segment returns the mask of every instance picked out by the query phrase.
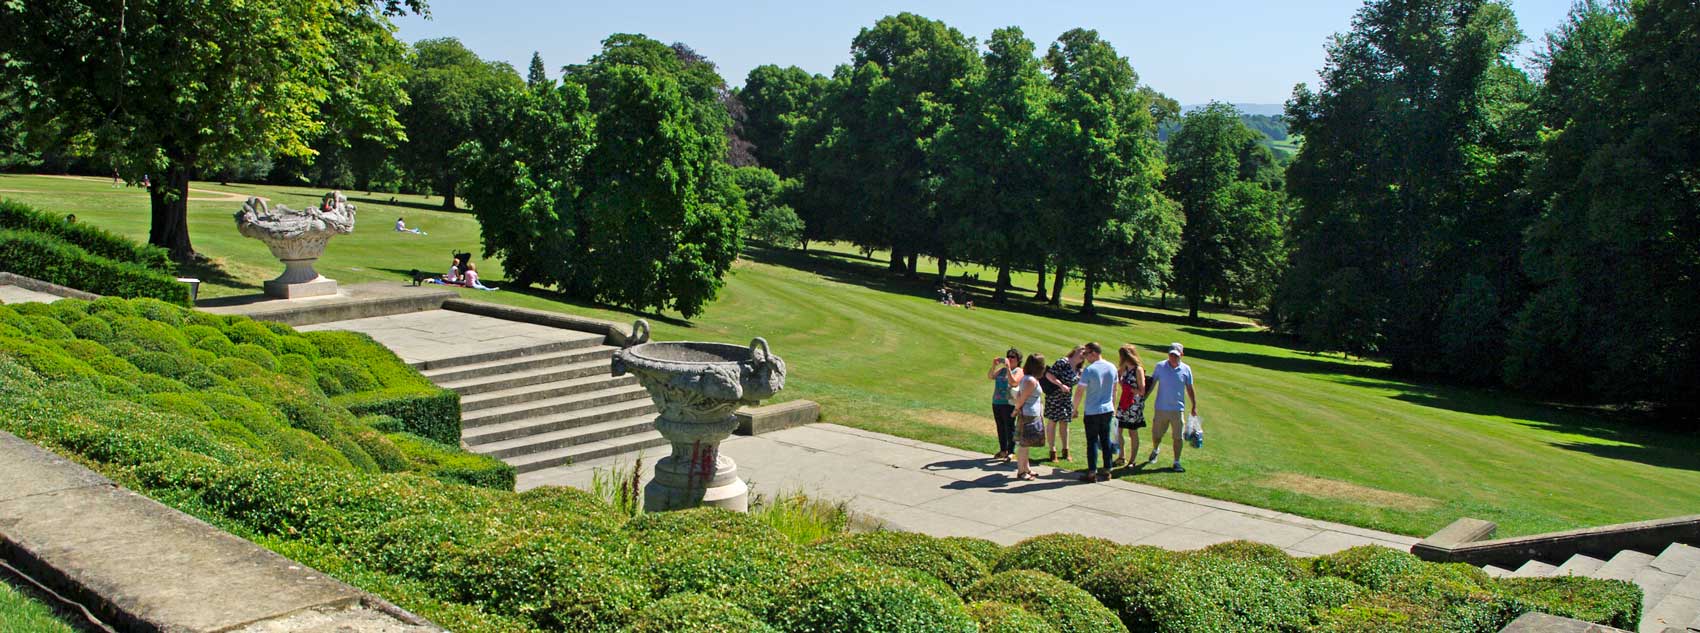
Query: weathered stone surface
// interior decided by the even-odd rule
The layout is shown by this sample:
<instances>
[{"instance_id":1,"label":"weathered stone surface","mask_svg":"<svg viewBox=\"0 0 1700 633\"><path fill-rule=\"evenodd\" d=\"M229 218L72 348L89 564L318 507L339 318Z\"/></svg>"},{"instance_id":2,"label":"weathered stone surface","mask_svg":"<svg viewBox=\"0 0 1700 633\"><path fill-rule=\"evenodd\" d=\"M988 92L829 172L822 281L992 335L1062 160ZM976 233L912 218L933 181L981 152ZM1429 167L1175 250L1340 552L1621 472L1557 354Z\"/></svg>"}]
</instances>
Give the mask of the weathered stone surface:
<instances>
[{"instance_id":1,"label":"weathered stone surface","mask_svg":"<svg viewBox=\"0 0 1700 633\"><path fill-rule=\"evenodd\" d=\"M738 420L738 427L734 432L739 435L756 435L815 423L819 420L820 408L818 403L808 400L794 400L777 404L758 407L747 407L737 410L735 414Z\"/></svg>"},{"instance_id":2,"label":"weathered stone surface","mask_svg":"<svg viewBox=\"0 0 1700 633\"><path fill-rule=\"evenodd\" d=\"M1520 617L1501 631L1501 633L1627 633L1620 629L1536 612L1531 612Z\"/></svg>"},{"instance_id":3,"label":"weathered stone surface","mask_svg":"<svg viewBox=\"0 0 1700 633\"><path fill-rule=\"evenodd\" d=\"M385 612L361 606L339 610L311 610L276 619L259 622L238 629L232 633L434 633L442 630L427 624L412 624L400 621Z\"/></svg>"},{"instance_id":4,"label":"weathered stone surface","mask_svg":"<svg viewBox=\"0 0 1700 633\"><path fill-rule=\"evenodd\" d=\"M334 295L304 299L287 300L263 295L223 297L201 301L196 308L216 314L247 316L254 319L277 322L296 327L317 324L436 310L455 294L446 289L421 286L417 287L400 283L370 282L343 287Z\"/></svg>"},{"instance_id":5,"label":"weathered stone surface","mask_svg":"<svg viewBox=\"0 0 1700 633\"><path fill-rule=\"evenodd\" d=\"M382 602L366 593L112 483L80 465L58 457L9 434L0 432L0 556L34 577L87 605L103 619L123 630L180 632L223 631L315 610L329 613ZM351 631L410 631L404 628L355 628ZM425 624L415 618L391 618L398 623Z\"/></svg>"},{"instance_id":6,"label":"weathered stone surface","mask_svg":"<svg viewBox=\"0 0 1700 633\"><path fill-rule=\"evenodd\" d=\"M240 235L260 240L286 265L285 271L277 278L264 283L267 295L287 299L331 295L336 293L336 282L318 274L312 265L322 254L330 238L334 235L352 233L355 221L355 208L339 190L326 194L319 208L294 210L280 204L273 211L262 198L251 197L235 215L235 221Z\"/></svg>"},{"instance_id":7,"label":"weathered stone surface","mask_svg":"<svg viewBox=\"0 0 1700 633\"><path fill-rule=\"evenodd\" d=\"M742 511L748 510L748 487L738 476L735 461L719 453L719 446L739 424L733 413L739 406L754 405L784 388L785 361L771 353L765 340L756 337L747 348L729 344L698 342L648 342L649 325L641 320L634 324L630 347L619 350L611 361L614 377L632 373L649 393L660 414L653 425L672 445L672 454L657 461L654 477L645 488L645 508L650 511L664 511L704 505Z\"/></svg>"},{"instance_id":8,"label":"weathered stone surface","mask_svg":"<svg viewBox=\"0 0 1700 633\"><path fill-rule=\"evenodd\" d=\"M466 313L510 321L599 334L605 336L603 344L618 347L626 347L634 333L624 325L604 320L562 313L489 303L481 301L455 297L445 301L441 307L446 310Z\"/></svg>"}]
</instances>

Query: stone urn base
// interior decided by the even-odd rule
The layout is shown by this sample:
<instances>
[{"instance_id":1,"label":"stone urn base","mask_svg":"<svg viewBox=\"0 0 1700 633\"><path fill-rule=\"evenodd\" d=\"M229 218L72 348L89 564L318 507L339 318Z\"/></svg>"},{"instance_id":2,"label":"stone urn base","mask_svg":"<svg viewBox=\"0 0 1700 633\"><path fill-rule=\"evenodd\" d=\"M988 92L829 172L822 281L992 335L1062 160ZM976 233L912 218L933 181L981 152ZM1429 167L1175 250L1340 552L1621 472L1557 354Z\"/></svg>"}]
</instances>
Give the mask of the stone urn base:
<instances>
[{"instance_id":1,"label":"stone urn base","mask_svg":"<svg viewBox=\"0 0 1700 633\"><path fill-rule=\"evenodd\" d=\"M748 486L738 475L735 462L730 457L715 455L712 474L706 474L708 469L701 469L702 475L697 475L698 469L693 468L691 463L681 463L672 456L662 458L656 465L655 476L644 488L645 512L657 512L702 506L715 507L742 512L748 511ZM707 478L707 482L693 481Z\"/></svg>"},{"instance_id":2,"label":"stone urn base","mask_svg":"<svg viewBox=\"0 0 1700 633\"><path fill-rule=\"evenodd\" d=\"M291 299L335 295L338 291L337 281L322 276L312 267L317 258L305 260L284 260L287 269L278 278L265 281L263 285L265 294L274 298Z\"/></svg>"}]
</instances>

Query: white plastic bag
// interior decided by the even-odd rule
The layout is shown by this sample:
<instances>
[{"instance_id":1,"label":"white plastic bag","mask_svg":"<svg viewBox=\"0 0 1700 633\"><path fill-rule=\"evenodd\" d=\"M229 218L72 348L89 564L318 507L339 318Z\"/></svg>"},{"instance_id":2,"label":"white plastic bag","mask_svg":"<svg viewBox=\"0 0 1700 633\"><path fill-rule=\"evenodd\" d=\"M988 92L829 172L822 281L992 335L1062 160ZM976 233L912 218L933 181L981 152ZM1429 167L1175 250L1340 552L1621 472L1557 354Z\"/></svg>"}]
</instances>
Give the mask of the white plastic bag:
<instances>
[{"instance_id":1,"label":"white plastic bag","mask_svg":"<svg viewBox=\"0 0 1700 633\"><path fill-rule=\"evenodd\" d=\"M1187 420L1184 427L1183 439L1190 443L1194 448L1201 448L1204 441L1204 431L1200 417L1196 415L1192 415Z\"/></svg>"}]
</instances>

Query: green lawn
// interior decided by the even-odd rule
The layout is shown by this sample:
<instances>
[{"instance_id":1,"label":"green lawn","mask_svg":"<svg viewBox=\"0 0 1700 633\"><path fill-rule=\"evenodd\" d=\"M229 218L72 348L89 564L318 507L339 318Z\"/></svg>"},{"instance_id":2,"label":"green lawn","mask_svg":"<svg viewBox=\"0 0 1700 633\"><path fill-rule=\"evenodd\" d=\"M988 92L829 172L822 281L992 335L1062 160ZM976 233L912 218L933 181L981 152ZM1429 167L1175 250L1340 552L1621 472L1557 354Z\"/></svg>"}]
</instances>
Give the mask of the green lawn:
<instances>
[{"instance_id":1,"label":"green lawn","mask_svg":"<svg viewBox=\"0 0 1700 633\"><path fill-rule=\"evenodd\" d=\"M76 633L77 629L69 624L55 608L10 584L11 577L0 570L0 630L9 633Z\"/></svg>"},{"instance_id":2,"label":"green lawn","mask_svg":"<svg viewBox=\"0 0 1700 633\"><path fill-rule=\"evenodd\" d=\"M984 370L1009 345L1055 357L1077 342L1138 343L1149 364L1171 340L1188 345L1209 438L1203 450L1187 452L1188 473L1152 472L1131 476L1142 483L1395 532L1424 536L1463 515L1497 521L1504 536L1693 513L1700 504L1700 440L1619 425L1604 416L1522 400L1499 392L1405 382L1389 377L1383 364L1308 354L1232 315L1207 314L1208 324L1192 325L1178 312L1106 292L1101 316L1090 320L1023 300L1006 309L958 309L937 305L929 283L890 278L882 261L863 259L848 249L814 250L807 254L752 249L737 265L719 299L693 323L649 316L658 337L744 342L763 335L792 368L783 398L810 398L822 403L827 421L988 452L995 450ZM361 211L361 231L334 239L318 268L343 282L402 279L400 270L444 268L452 249L478 250L477 225L470 215L425 210L435 199L349 193ZM114 190L107 181L0 175L0 194L142 238L147 234L147 200L139 190ZM259 242L237 236L231 218L240 202L191 201L191 225L197 249L219 261L229 279L212 277L202 296L250 293L281 268ZM549 292L460 292L483 300L628 321L635 315L619 310L564 301ZM201 184L196 189L262 195L297 206L318 200L318 189ZM389 229L399 214L431 235L398 235ZM501 279L498 262L481 266L487 279ZM1076 424L1073 451L1082 460L1083 435ZM1016 277L1028 297L1035 279L1029 274ZM991 271L969 269L989 283Z\"/></svg>"}]
</instances>

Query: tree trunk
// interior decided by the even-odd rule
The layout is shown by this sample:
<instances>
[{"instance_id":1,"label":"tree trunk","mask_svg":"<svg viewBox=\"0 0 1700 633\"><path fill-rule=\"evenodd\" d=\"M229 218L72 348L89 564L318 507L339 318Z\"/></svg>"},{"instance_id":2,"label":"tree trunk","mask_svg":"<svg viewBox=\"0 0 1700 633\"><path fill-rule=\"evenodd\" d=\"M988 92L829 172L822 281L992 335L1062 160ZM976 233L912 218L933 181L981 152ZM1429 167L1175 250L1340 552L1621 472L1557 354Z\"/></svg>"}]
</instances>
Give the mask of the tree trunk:
<instances>
[{"instance_id":1,"label":"tree trunk","mask_svg":"<svg viewBox=\"0 0 1700 633\"><path fill-rule=\"evenodd\" d=\"M1169 292L1167 288L1164 288L1160 295L1160 309L1167 309L1167 300Z\"/></svg>"},{"instance_id":2,"label":"tree trunk","mask_svg":"<svg viewBox=\"0 0 1700 633\"><path fill-rule=\"evenodd\" d=\"M918 277L918 253L910 253L907 255L906 268L907 277L914 278Z\"/></svg>"},{"instance_id":3,"label":"tree trunk","mask_svg":"<svg viewBox=\"0 0 1700 633\"><path fill-rule=\"evenodd\" d=\"M939 283L944 283L948 281L948 260L943 256L936 258L938 279Z\"/></svg>"},{"instance_id":4,"label":"tree trunk","mask_svg":"<svg viewBox=\"0 0 1700 633\"><path fill-rule=\"evenodd\" d=\"M1187 296L1189 307L1189 318L1196 321L1199 317L1199 309L1202 298L1202 291L1194 284Z\"/></svg>"},{"instance_id":5,"label":"tree trunk","mask_svg":"<svg viewBox=\"0 0 1700 633\"><path fill-rule=\"evenodd\" d=\"M1037 287L1034 299L1043 302L1048 300L1046 292L1046 263L1042 257L1037 264Z\"/></svg>"},{"instance_id":6,"label":"tree trunk","mask_svg":"<svg viewBox=\"0 0 1700 633\"><path fill-rule=\"evenodd\" d=\"M151 223L149 243L168 249L175 262L186 263L192 261L196 256L191 243L187 219L187 205L189 178L189 161L178 156L171 156L165 173L157 180L151 182L149 189L151 212Z\"/></svg>"},{"instance_id":7,"label":"tree trunk","mask_svg":"<svg viewBox=\"0 0 1700 633\"><path fill-rule=\"evenodd\" d=\"M1096 313L1093 301L1095 285L1095 276L1094 271L1088 270L1085 275L1084 283L1083 302L1081 310L1081 314L1085 316L1092 316Z\"/></svg>"},{"instance_id":8,"label":"tree trunk","mask_svg":"<svg viewBox=\"0 0 1700 633\"><path fill-rule=\"evenodd\" d=\"M1062 304L1062 292L1067 276L1067 267L1059 263L1055 270L1052 281L1052 289L1051 296L1049 300L1049 305L1060 307Z\"/></svg>"},{"instance_id":9,"label":"tree trunk","mask_svg":"<svg viewBox=\"0 0 1700 633\"><path fill-rule=\"evenodd\" d=\"M904 255L898 249L893 248L891 252L891 257L888 268L891 273L901 274L905 271L904 264Z\"/></svg>"},{"instance_id":10,"label":"tree trunk","mask_svg":"<svg viewBox=\"0 0 1700 633\"><path fill-rule=\"evenodd\" d=\"M458 185L458 179L448 179L444 184L443 197L444 195L443 209L447 211L456 211L456 193Z\"/></svg>"},{"instance_id":11,"label":"tree trunk","mask_svg":"<svg viewBox=\"0 0 1700 633\"><path fill-rule=\"evenodd\" d=\"M1008 297L1008 291L1011 284L1011 264L1006 260L1000 264L993 296L993 301L997 303L1003 303L1007 301Z\"/></svg>"}]
</instances>

